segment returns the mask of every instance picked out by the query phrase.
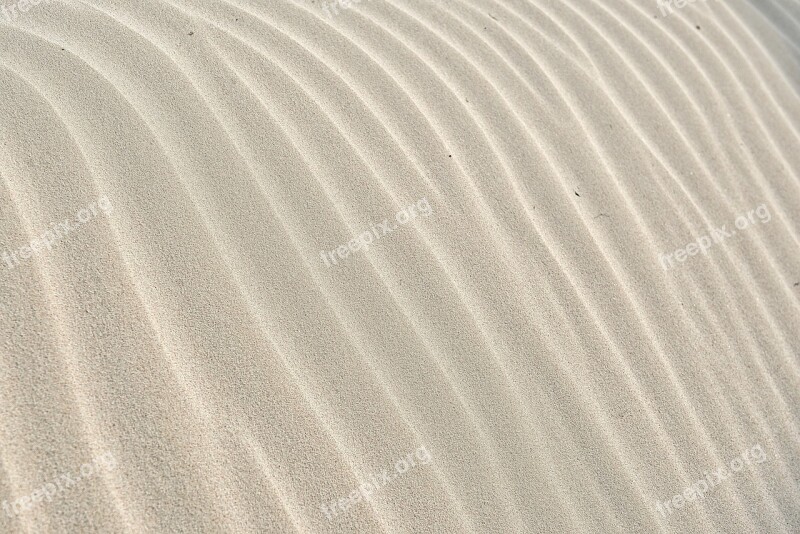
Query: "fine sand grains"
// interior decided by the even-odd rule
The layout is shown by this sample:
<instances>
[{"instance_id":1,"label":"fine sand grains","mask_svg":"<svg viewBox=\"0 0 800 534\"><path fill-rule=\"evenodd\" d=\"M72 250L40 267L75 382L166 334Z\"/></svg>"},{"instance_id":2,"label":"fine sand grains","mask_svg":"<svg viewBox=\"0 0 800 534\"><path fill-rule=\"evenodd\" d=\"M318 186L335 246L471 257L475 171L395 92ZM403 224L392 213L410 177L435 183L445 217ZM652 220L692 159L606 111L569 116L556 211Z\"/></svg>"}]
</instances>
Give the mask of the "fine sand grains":
<instances>
[{"instance_id":1,"label":"fine sand grains","mask_svg":"<svg viewBox=\"0 0 800 534\"><path fill-rule=\"evenodd\" d=\"M657 532L800 532L800 70L800 8L795 0L676 2L667 17L656 0L274 0L19 0L0 23L0 532L652 533Z\"/></svg>"}]
</instances>

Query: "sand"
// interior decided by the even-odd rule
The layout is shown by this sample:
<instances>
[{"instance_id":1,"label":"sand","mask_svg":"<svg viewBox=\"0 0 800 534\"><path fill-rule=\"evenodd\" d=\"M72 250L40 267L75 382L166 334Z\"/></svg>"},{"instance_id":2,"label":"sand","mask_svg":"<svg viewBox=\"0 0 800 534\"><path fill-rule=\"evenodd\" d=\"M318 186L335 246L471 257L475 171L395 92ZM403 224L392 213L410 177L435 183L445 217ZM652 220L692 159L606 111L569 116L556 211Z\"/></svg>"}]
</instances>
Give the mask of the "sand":
<instances>
[{"instance_id":1,"label":"sand","mask_svg":"<svg viewBox=\"0 0 800 534\"><path fill-rule=\"evenodd\" d=\"M0 532L685 533L797 533L800 529L800 8L797 0L738 0L659 4L654 0L369 0L357 2L223 0L19 0L0 14Z\"/></svg>"}]
</instances>

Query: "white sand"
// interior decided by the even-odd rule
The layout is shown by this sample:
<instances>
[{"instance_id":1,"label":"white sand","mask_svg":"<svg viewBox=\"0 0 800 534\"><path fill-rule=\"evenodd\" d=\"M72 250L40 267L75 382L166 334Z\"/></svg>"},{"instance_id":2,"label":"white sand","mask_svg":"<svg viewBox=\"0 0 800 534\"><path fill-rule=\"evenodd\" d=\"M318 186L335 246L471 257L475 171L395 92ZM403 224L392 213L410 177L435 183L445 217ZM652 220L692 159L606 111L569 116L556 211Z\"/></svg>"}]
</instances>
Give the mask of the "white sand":
<instances>
[{"instance_id":1,"label":"white sand","mask_svg":"<svg viewBox=\"0 0 800 534\"><path fill-rule=\"evenodd\" d=\"M0 18L0 337L0 532L114 532L763 533L800 531L800 4L795 0L697 1L662 17L655 0L363 0L346 8L296 0L58 0L16 4L16 17ZM724 480L711 476L726 465Z\"/></svg>"}]
</instances>

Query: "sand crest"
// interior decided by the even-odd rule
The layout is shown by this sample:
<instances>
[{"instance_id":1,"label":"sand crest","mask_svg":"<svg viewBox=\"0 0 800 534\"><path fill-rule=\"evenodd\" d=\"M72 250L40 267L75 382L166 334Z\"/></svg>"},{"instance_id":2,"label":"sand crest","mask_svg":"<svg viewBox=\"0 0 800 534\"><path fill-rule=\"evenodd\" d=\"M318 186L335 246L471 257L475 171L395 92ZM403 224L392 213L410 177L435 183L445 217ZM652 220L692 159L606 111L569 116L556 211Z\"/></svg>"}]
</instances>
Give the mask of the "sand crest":
<instances>
[{"instance_id":1,"label":"sand crest","mask_svg":"<svg viewBox=\"0 0 800 534\"><path fill-rule=\"evenodd\" d=\"M0 532L289 532L506 533L799 532L800 519L800 9L796 0L359 0L139 0L17 0L0 11Z\"/></svg>"}]
</instances>

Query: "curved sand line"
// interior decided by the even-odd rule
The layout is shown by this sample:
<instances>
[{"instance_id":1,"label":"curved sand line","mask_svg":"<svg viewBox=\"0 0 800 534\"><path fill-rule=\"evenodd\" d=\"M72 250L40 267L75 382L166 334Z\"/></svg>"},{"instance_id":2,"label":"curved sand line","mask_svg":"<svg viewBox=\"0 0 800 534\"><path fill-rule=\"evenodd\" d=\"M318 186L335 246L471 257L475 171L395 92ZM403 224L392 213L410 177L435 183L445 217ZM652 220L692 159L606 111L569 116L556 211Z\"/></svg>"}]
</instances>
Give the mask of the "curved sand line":
<instances>
[{"instance_id":1,"label":"curved sand line","mask_svg":"<svg viewBox=\"0 0 800 534\"><path fill-rule=\"evenodd\" d=\"M800 340L800 183L797 4L791 0L695 2L662 17L656 2L500 0L364 0L326 12L317 1L173 0L65 0L35 5L0 24L0 210L2 345L0 364L0 530L14 532L793 532L800 528ZM710 249L664 269L659 258L763 203L772 216ZM433 209L333 266L320 262L320 251L348 251L350 239L424 198ZM103 454L113 454L115 465L43 499L38 489ZM766 454L697 497L698 481L758 444ZM92 206L95 216L48 247L30 244ZM102 197L114 210L97 211Z\"/></svg>"}]
</instances>

